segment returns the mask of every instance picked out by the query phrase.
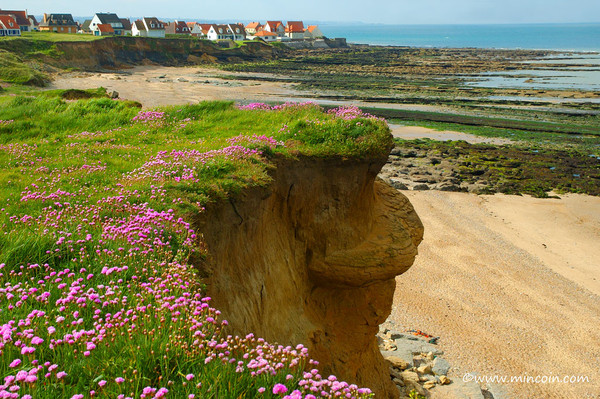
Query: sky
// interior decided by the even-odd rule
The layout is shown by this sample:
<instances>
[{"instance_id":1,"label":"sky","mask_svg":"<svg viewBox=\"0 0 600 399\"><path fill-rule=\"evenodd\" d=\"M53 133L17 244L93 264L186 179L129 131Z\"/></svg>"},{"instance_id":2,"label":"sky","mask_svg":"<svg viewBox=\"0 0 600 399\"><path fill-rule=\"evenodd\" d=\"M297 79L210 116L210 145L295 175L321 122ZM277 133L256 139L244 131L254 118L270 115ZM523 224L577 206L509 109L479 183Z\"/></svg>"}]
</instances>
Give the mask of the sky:
<instances>
[{"instance_id":1,"label":"sky","mask_svg":"<svg viewBox=\"0 0 600 399\"><path fill-rule=\"evenodd\" d=\"M39 15L45 13L70 13L76 17L91 16L97 12L115 12L121 17L156 16L162 18L205 21L220 20L242 21L289 20L377 23L392 24L447 24L532 23L600 23L600 0L386 0L299 0L295 1L277 0L214 1L200 0L102 0L98 1L64 0L0 0L0 9L28 9L30 14Z\"/></svg>"}]
</instances>

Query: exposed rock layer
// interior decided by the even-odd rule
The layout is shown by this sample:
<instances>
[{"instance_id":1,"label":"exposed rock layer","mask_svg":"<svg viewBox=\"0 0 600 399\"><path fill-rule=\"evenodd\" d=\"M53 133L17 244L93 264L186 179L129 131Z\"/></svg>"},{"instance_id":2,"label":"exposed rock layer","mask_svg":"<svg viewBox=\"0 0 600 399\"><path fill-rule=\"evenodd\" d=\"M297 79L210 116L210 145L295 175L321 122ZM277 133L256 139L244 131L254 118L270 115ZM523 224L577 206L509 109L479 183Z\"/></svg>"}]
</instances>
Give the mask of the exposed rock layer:
<instances>
[{"instance_id":1,"label":"exposed rock layer","mask_svg":"<svg viewBox=\"0 0 600 399\"><path fill-rule=\"evenodd\" d=\"M376 337L378 326L390 315L395 283L394 277L406 271L413 263L423 232L422 225L407 198L375 177L387 159L353 160L304 158L299 160L279 160L272 172L273 182L266 188L254 189L231 201L213 205L196 221L207 242L209 257L202 267L207 278L209 294L237 334L252 332L273 342L284 344L306 344L309 348L311 357L320 361L320 370L374 390L378 398L397 397L397 390L390 380L387 366L379 352Z\"/></svg>"},{"instance_id":2,"label":"exposed rock layer","mask_svg":"<svg viewBox=\"0 0 600 399\"><path fill-rule=\"evenodd\" d=\"M223 49L208 41L173 39L155 39L132 37L116 37L96 41L78 42L56 42L56 51L61 55L57 57L45 57L44 61L51 65L62 67L72 67L85 70L97 70L144 64L153 64L173 66L221 62L262 60L274 58L278 51L277 49L260 42L250 42L239 48Z\"/></svg>"}]
</instances>

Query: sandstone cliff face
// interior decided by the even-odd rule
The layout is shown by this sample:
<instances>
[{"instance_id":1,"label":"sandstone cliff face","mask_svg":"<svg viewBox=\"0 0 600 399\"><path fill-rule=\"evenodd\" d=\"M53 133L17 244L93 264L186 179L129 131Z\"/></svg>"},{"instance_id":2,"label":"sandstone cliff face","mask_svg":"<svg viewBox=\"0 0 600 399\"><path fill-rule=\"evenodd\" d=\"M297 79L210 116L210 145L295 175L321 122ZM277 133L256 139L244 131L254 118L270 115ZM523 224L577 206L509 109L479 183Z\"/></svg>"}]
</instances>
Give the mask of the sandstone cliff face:
<instances>
[{"instance_id":1,"label":"sandstone cliff face","mask_svg":"<svg viewBox=\"0 0 600 399\"><path fill-rule=\"evenodd\" d=\"M260 42L250 42L239 48L223 49L208 41L176 39L154 39L134 37L117 37L85 42L56 42L56 51L61 55L57 57L45 57L44 61L52 65L64 68L69 67L91 70L114 68L133 65L154 64L171 66L210 63L221 61L261 60L274 58L279 50Z\"/></svg>"},{"instance_id":2,"label":"sandstone cliff face","mask_svg":"<svg viewBox=\"0 0 600 399\"><path fill-rule=\"evenodd\" d=\"M273 181L267 189L255 189L227 202L213 205L196 220L197 228L204 233L209 252L208 260L200 266L207 277L209 294L230 324L233 333L242 334L252 332L273 342L290 345L300 343L308 345L311 357L319 361L321 371L375 390L377 398L397 398L397 390L390 381L388 369L377 347L376 336L379 326L390 314L395 284L394 277L406 271L413 263L423 232L422 224L407 198L376 178L386 159L375 159L360 161L304 158L296 161L279 160L272 173Z\"/></svg>"}]
</instances>

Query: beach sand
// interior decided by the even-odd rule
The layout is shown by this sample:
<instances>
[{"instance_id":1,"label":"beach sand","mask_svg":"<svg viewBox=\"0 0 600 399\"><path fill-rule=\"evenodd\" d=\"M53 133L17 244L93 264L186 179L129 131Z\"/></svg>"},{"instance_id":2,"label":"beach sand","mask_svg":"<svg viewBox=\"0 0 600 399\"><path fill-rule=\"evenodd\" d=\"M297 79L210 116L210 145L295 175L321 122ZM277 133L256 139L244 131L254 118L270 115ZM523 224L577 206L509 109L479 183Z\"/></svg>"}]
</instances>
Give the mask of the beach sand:
<instances>
[{"instance_id":1,"label":"beach sand","mask_svg":"<svg viewBox=\"0 0 600 399\"><path fill-rule=\"evenodd\" d=\"M581 195L565 195L561 200L499 195L489 196L434 191L420 192L405 192L425 225L425 236L415 263L409 271L398 277L393 311L390 320L405 329L419 329L440 337L440 345L451 364L457 367L450 377L460 379L465 372L474 372L481 376L583 376L589 378L589 383L505 384L515 398L597 398L600 393L600 237L600 198Z\"/></svg>"}]
</instances>

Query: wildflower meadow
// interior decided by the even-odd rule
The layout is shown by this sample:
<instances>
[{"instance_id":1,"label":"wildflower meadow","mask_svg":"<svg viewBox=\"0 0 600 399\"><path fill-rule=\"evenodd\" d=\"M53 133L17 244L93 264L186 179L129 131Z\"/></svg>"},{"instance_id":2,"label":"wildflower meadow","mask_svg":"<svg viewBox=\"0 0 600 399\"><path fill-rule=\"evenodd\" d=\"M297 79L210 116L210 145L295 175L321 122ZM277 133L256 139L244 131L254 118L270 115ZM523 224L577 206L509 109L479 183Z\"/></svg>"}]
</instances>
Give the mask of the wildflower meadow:
<instances>
[{"instance_id":1,"label":"wildflower meadow","mask_svg":"<svg viewBox=\"0 0 600 399\"><path fill-rule=\"evenodd\" d=\"M273 157L293 157L298 155L359 157L386 151L390 138L386 122L346 107L326 113L314 104L287 104L276 108L266 105L235 107L230 103L208 103L146 111L126 102L102 98L69 102L51 96L35 98L0 98L0 365L0 398L242 398L371 398L370 391L319 373L317 365L303 345L287 346L267 342L251 334L241 337L228 335L226 316L212 306L189 255L205 256L202 232L188 222L211 201L218 201L251 186L269 184L268 167Z\"/></svg>"}]
</instances>

